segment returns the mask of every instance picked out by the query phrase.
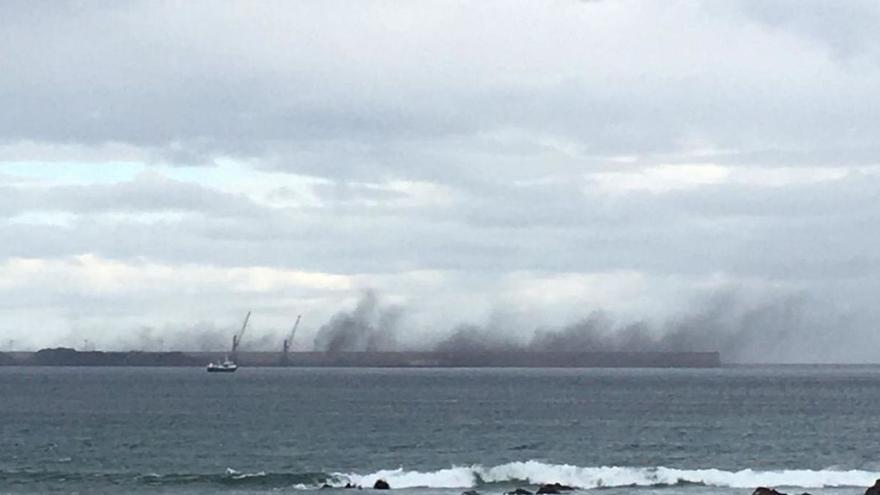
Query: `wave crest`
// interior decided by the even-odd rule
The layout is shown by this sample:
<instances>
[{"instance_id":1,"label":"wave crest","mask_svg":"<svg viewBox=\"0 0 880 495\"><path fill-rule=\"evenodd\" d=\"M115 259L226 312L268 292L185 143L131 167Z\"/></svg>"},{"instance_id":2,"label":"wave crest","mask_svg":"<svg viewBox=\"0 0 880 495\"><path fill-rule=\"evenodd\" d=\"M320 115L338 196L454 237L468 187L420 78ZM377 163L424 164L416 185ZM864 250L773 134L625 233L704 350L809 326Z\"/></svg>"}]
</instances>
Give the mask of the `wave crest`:
<instances>
[{"instance_id":1,"label":"wave crest","mask_svg":"<svg viewBox=\"0 0 880 495\"><path fill-rule=\"evenodd\" d=\"M523 462L514 462L487 468L477 465L466 467L458 466L431 472L407 471L403 469L383 470L365 475L335 472L334 476L361 486L371 486L379 479L384 479L394 488L471 488L484 484L506 484L518 482L532 484L552 483L557 482L583 489L635 486L664 486L686 484L697 484L706 486L732 488L753 488L757 486L775 486L809 488L854 487L871 486L880 476L880 472L857 470L793 470L761 471L753 470L727 471L716 469L678 469L662 467L620 467L616 466L584 467L561 464L550 464L532 460Z\"/></svg>"},{"instance_id":2,"label":"wave crest","mask_svg":"<svg viewBox=\"0 0 880 495\"><path fill-rule=\"evenodd\" d=\"M427 472L407 470L402 468L381 470L368 474L308 472L242 472L229 468L223 473L173 473L157 474L50 471L7 471L0 469L0 481L14 484L83 482L92 485L105 485L124 486L132 483L156 486L205 485L316 490L325 484L335 487L342 487L349 483L369 488L379 479L385 479L393 489L421 488L454 489L485 487L492 491L506 491L508 487L558 482L584 490L588 489L639 486L650 487L685 485L699 485L722 488L752 489L758 486L768 486L805 489L859 487L872 486L880 476L880 472L861 470L847 470L838 467L821 470L780 470L770 471L752 470L728 471L717 469L678 469L663 467L625 467L612 466L584 467L562 464L550 464L534 460L487 467L481 466L458 466Z\"/></svg>"}]
</instances>

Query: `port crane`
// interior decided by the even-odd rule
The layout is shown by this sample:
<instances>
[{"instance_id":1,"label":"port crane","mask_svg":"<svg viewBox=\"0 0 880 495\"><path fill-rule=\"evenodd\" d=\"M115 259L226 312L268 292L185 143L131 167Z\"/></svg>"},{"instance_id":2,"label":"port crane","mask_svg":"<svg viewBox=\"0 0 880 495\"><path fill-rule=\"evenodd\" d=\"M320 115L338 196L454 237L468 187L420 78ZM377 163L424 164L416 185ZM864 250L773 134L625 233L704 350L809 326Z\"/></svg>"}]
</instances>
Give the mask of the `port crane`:
<instances>
[{"instance_id":1,"label":"port crane","mask_svg":"<svg viewBox=\"0 0 880 495\"><path fill-rule=\"evenodd\" d=\"M283 342L283 351L285 355L287 355L292 345L295 333L300 323L301 319L301 315L298 315L294 324L287 338Z\"/></svg>"},{"instance_id":2,"label":"port crane","mask_svg":"<svg viewBox=\"0 0 880 495\"><path fill-rule=\"evenodd\" d=\"M296 331L300 323L302 315L298 315L294 324L287 338L283 342L283 354L282 359L285 364L287 362L288 358L289 351L292 346L295 334Z\"/></svg>"},{"instance_id":3,"label":"port crane","mask_svg":"<svg viewBox=\"0 0 880 495\"><path fill-rule=\"evenodd\" d=\"M234 361L237 357L237 352L243 336L247 328L251 312L249 311L239 332L233 336L232 350L231 354Z\"/></svg>"}]
</instances>

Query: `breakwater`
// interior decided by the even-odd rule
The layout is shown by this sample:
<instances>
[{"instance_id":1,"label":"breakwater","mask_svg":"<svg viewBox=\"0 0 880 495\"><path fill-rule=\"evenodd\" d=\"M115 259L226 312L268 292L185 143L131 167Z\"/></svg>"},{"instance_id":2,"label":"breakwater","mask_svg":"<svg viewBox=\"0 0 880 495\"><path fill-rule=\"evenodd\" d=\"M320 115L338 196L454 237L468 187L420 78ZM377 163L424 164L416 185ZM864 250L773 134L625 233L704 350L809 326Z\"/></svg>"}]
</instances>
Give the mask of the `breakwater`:
<instances>
[{"instance_id":1,"label":"breakwater","mask_svg":"<svg viewBox=\"0 0 880 495\"><path fill-rule=\"evenodd\" d=\"M285 355L279 352L239 352L236 361L242 366L335 367L435 367L564 368L709 368L722 365L719 352L564 352L497 351L493 352L293 352ZM222 352L197 352L177 351L157 352L135 351L122 352L82 351L66 348L56 348L30 352L0 353L0 365L37 366L203 366L213 360L222 359L226 354Z\"/></svg>"}]
</instances>

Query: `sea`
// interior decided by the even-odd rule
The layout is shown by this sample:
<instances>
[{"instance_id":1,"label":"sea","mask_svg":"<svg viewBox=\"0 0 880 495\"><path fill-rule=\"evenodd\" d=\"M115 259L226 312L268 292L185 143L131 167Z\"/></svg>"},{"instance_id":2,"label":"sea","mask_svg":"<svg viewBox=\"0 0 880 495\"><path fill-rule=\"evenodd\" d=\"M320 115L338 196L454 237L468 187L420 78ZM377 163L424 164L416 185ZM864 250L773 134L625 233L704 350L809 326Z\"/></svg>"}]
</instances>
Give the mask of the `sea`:
<instances>
[{"instance_id":1,"label":"sea","mask_svg":"<svg viewBox=\"0 0 880 495\"><path fill-rule=\"evenodd\" d=\"M470 489L485 495L499 495L519 487L534 491L540 483L561 483L576 488L575 494L750 494L756 486L773 486L790 493L860 494L880 477L880 366L741 366L712 369L363 369L242 368L235 374L209 374L198 368L68 368L0 367L0 493L77 493L260 494L320 492L335 495L372 491L375 480L386 479L395 495L458 495Z\"/></svg>"}]
</instances>

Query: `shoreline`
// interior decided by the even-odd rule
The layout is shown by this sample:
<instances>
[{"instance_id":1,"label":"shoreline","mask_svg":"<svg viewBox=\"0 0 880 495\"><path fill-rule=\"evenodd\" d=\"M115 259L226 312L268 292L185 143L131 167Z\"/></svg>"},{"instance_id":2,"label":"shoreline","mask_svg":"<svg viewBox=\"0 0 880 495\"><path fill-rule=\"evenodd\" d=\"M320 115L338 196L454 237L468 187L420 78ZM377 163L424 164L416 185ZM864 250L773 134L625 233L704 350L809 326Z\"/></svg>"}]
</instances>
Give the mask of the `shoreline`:
<instances>
[{"instance_id":1,"label":"shoreline","mask_svg":"<svg viewBox=\"0 0 880 495\"><path fill-rule=\"evenodd\" d=\"M391 368L721 368L722 364L719 352L554 352L508 351L480 352L424 352L395 351L391 352L292 352L286 355L279 352L239 352L235 359L240 366L261 367L338 367ZM79 351L67 348L0 353L0 366L150 366L173 367L204 367L207 363L228 356L223 352L161 351Z\"/></svg>"}]
</instances>

